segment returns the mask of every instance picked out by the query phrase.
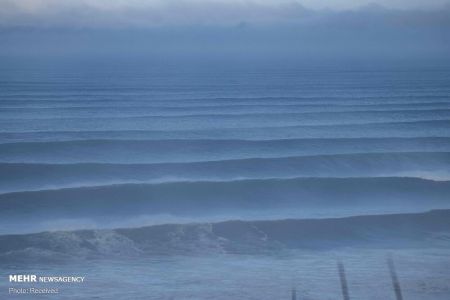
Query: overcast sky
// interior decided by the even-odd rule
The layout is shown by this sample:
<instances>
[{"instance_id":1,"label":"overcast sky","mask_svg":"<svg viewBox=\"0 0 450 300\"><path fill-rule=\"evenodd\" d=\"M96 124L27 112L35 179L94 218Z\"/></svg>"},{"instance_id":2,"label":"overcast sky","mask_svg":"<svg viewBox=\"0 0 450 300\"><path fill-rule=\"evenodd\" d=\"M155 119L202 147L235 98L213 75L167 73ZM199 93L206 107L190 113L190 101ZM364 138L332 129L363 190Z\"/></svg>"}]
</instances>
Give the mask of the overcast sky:
<instances>
[{"instance_id":1,"label":"overcast sky","mask_svg":"<svg viewBox=\"0 0 450 300\"><path fill-rule=\"evenodd\" d=\"M369 8L404 10L438 10L447 5L445 0L380 0L376 1L362 0L305 0L301 1L289 0L0 0L0 24L4 27L19 26L58 27L113 27L134 26L141 27L170 24L227 24L235 22L278 22L302 19L313 13L325 13L328 9L338 13L347 10L360 11Z\"/></svg>"},{"instance_id":2,"label":"overcast sky","mask_svg":"<svg viewBox=\"0 0 450 300\"><path fill-rule=\"evenodd\" d=\"M444 0L380 0L376 1L356 0L306 0L302 1L284 0L62 0L0 0L0 58L16 56L95 55L182 55L195 54L199 56L214 54L237 56L270 57L278 56L293 57L373 57L448 58L450 51L450 5Z\"/></svg>"}]
</instances>

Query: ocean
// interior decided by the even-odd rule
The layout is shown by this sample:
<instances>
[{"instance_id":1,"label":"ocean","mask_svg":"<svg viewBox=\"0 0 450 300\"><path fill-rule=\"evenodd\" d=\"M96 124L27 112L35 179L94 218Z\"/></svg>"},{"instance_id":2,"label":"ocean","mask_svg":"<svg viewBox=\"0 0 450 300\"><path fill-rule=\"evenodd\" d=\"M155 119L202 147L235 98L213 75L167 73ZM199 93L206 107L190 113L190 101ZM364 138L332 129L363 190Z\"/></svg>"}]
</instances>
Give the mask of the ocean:
<instances>
[{"instance_id":1,"label":"ocean","mask_svg":"<svg viewBox=\"0 0 450 300\"><path fill-rule=\"evenodd\" d=\"M305 66L233 65L167 66L163 64L83 63L75 64L37 64L16 66L6 65L0 68L0 276L5 279L9 274L74 275L86 276L86 282L75 286L62 283L38 285L60 288L58 299L289 299L294 288L299 299L337 299L341 297L337 263L344 263L351 299L395 299L386 261L389 256L394 260L405 299L449 299L450 290L450 69L444 67L404 66ZM0 281L0 297L8 295L9 286L22 287L26 285ZM46 295L21 295L28 299L44 299Z\"/></svg>"}]
</instances>

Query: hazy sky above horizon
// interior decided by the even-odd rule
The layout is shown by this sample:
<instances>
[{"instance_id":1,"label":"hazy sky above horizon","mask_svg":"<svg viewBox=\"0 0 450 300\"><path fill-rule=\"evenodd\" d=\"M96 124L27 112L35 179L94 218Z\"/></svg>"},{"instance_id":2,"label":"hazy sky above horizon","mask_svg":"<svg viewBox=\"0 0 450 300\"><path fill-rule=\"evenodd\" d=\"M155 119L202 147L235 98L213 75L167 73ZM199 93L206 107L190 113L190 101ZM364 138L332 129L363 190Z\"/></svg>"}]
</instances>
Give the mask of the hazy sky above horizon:
<instances>
[{"instance_id":1,"label":"hazy sky above horizon","mask_svg":"<svg viewBox=\"0 0 450 300\"><path fill-rule=\"evenodd\" d=\"M445 7L447 11L449 6L447 0L375 0L337 0L333 1L317 0L195 0L33 0L0 0L0 26L5 27L23 26L40 27L79 27L83 28L122 27L132 26L137 27L146 27L155 25L218 24L227 24L237 22L275 22L304 19L312 15L335 14L346 12L360 13L369 10L381 12L390 10L413 11L437 11Z\"/></svg>"},{"instance_id":2,"label":"hazy sky above horizon","mask_svg":"<svg viewBox=\"0 0 450 300\"><path fill-rule=\"evenodd\" d=\"M198 56L217 54L221 56L272 57L343 57L438 58L448 58L450 51L450 6L448 0L337 0L333 1L317 0L134 0L0 0L0 57L22 56L89 55L122 55L126 56L179 55L194 54Z\"/></svg>"}]
</instances>

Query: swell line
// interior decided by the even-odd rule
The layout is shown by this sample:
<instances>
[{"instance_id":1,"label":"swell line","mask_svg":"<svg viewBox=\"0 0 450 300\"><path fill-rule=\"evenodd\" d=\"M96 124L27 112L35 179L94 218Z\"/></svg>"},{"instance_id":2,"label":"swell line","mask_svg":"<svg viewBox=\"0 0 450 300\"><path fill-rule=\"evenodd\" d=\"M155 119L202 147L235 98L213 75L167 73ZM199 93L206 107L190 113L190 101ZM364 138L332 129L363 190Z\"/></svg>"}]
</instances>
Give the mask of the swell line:
<instances>
[{"instance_id":1,"label":"swell line","mask_svg":"<svg viewBox=\"0 0 450 300\"><path fill-rule=\"evenodd\" d=\"M375 177L400 176L417 177L438 180L450 180L450 152L407 152L403 153L367 153L332 155L323 155L276 158L254 158L182 163L127 164L107 163L42 164L29 163L0 163L0 193L6 193L16 191L38 190L48 188L56 189L70 187L81 187L110 184L133 183L154 183L209 180L214 181L245 179L261 179L274 178L283 179L303 177Z\"/></svg>"},{"instance_id":2,"label":"swell line","mask_svg":"<svg viewBox=\"0 0 450 300\"><path fill-rule=\"evenodd\" d=\"M43 142L20 142L0 144L0 162L45 162L50 163L83 162L149 163L166 162L190 162L260 157L265 158L334 154L401 152L435 152L450 151L450 137L423 137L421 138L328 138L320 139L316 138L296 139L262 140L255 141L245 140L178 140L82 140Z\"/></svg>"}]
</instances>

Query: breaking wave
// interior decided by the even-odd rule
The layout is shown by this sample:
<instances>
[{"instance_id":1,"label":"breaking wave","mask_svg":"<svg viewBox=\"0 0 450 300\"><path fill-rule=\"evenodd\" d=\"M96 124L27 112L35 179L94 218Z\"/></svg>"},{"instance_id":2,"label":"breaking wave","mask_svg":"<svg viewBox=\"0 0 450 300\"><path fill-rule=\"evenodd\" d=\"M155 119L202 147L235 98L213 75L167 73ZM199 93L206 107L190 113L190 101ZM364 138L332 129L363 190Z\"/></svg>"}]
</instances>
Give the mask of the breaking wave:
<instances>
[{"instance_id":1,"label":"breaking wave","mask_svg":"<svg viewBox=\"0 0 450 300\"><path fill-rule=\"evenodd\" d=\"M279 253L283 250L299 249L304 250L327 250L344 247L398 248L403 247L448 247L450 242L450 210L437 210L424 213L408 214L372 215L330 219L292 219L269 221L230 221L215 223L170 224L137 228L104 230L88 230L47 232L23 235L0 235L0 262L35 260L65 260L69 259L129 257L159 255L188 255L228 253L263 254Z\"/></svg>"},{"instance_id":2,"label":"breaking wave","mask_svg":"<svg viewBox=\"0 0 450 300\"><path fill-rule=\"evenodd\" d=\"M7 223L24 218L46 219L50 216L55 218L68 217L76 218L110 216L121 217L145 214L153 215L162 214L185 216L217 215L231 213L238 215L268 211L275 213L279 211L296 211L307 212L315 209L333 211L337 213L343 211L351 212L372 211L382 208L397 211L402 208L419 210L450 207L448 196L450 192L450 181L436 181L413 178L381 177L379 178L305 178L283 179L245 180L214 182L180 182L153 184L129 184L23 192L8 193L0 195L0 223Z\"/></svg>"}]
</instances>

